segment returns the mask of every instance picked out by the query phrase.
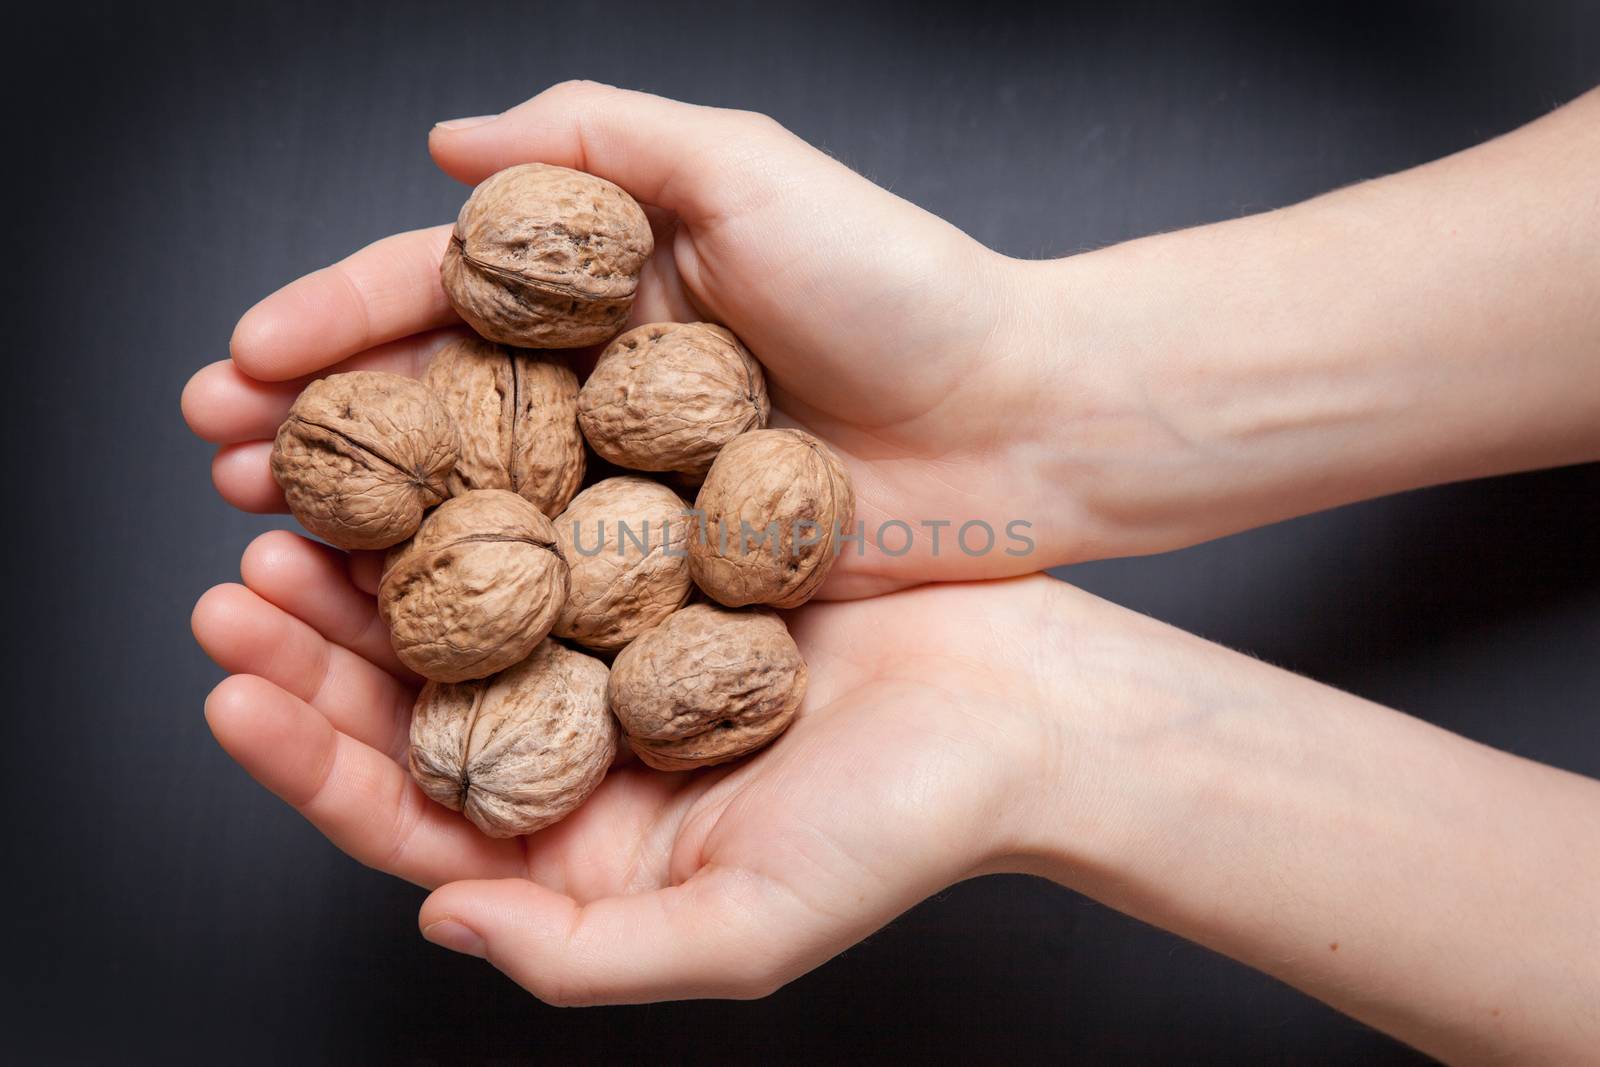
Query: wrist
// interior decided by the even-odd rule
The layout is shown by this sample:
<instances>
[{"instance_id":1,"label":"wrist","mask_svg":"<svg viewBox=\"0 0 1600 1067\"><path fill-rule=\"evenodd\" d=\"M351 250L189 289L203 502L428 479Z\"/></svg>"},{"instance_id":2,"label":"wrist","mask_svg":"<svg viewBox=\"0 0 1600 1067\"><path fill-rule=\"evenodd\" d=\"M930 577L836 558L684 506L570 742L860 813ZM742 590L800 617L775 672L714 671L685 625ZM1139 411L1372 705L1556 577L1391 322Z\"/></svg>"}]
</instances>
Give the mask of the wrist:
<instances>
[{"instance_id":1,"label":"wrist","mask_svg":"<svg viewBox=\"0 0 1600 1067\"><path fill-rule=\"evenodd\" d=\"M1232 522L1231 512L1251 504L1229 480L1238 447L1222 422L1214 376L1231 373L1219 363L1217 336L1235 332L1211 320L1218 312L1190 293L1190 263L1206 259L1197 230L1051 261L1010 261L1018 328L1012 335L1011 394L1001 435L1025 487L1019 495L1037 510L1043 566L1162 551L1191 544L1245 524ZM1222 399L1236 411L1254 391L1245 381L1231 380Z\"/></svg>"},{"instance_id":2,"label":"wrist","mask_svg":"<svg viewBox=\"0 0 1600 1067\"><path fill-rule=\"evenodd\" d=\"M1303 513L1449 477L1450 471L1433 462L1412 413L1428 408L1438 376L1386 348L1386 312L1340 305L1334 295L1351 291L1350 270L1327 262L1356 259L1349 246L1371 240L1343 213L1314 202L1281 211L1134 241L1057 261L1026 265L1041 313L1035 335L1040 418L1024 420L1033 431L1034 481L1057 492L1067 532L1059 562L1166 551Z\"/></svg>"},{"instance_id":3,"label":"wrist","mask_svg":"<svg viewBox=\"0 0 1600 1067\"><path fill-rule=\"evenodd\" d=\"M1395 432L1424 401L1418 392L1434 386L1432 375L1411 375L1382 348L1383 326L1336 296L1350 289L1327 264L1347 255L1348 225L1314 204L1143 239L1081 257L1078 269L1093 277L1097 301L1092 343L1109 345L1121 372L1124 405L1140 422L1135 446L1110 458L1095 488L1098 509L1147 552L1178 547L1415 484L1417 450L1399 447Z\"/></svg>"},{"instance_id":4,"label":"wrist","mask_svg":"<svg viewBox=\"0 0 1600 1067\"><path fill-rule=\"evenodd\" d=\"M1189 759L1200 717L1192 678L1184 680L1174 639L1202 643L1146 617L1121 609L1064 583L1041 579L1016 632L1027 635L1023 654L1030 669L1024 714L1029 730L1009 788L1008 817L999 826L992 869L1034 874L1089 893L1100 875L1130 876L1165 828L1160 813L1181 809L1183 795L1196 772Z\"/></svg>"},{"instance_id":5,"label":"wrist","mask_svg":"<svg viewBox=\"0 0 1600 1067\"><path fill-rule=\"evenodd\" d=\"M1300 758L1302 727L1283 728L1284 708L1312 709L1326 697L1350 699L1054 580L1042 591L1028 624L1030 657L1038 666L1030 708L1034 720L1031 758L1016 788L1016 818L1007 825L1005 870L1040 875L1144 918L1160 913L1164 905L1147 894L1185 890L1171 876L1196 843L1190 832L1210 819L1232 824L1263 800L1261 782L1277 780L1284 765Z\"/></svg>"},{"instance_id":6,"label":"wrist","mask_svg":"<svg viewBox=\"0 0 1600 1067\"><path fill-rule=\"evenodd\" d=\"M1028 563L1036 569L1137 552L1130 544L1138 526L1119 517L1109 489L1133 456L1152 454L1161 443L1153 429L1137 376L1132 373L1114 338L1106 337L1099 313L1102 280L1098 266L1082 255L1054 261L1019 260L995 255L996 291L1003 293L998 321L984 363L1000 374L1002 403L991 406L996 416L988 435L1002 445L996 465L1016 516L1028 520L1038 548Z\"/></svg>"}]
</instances>

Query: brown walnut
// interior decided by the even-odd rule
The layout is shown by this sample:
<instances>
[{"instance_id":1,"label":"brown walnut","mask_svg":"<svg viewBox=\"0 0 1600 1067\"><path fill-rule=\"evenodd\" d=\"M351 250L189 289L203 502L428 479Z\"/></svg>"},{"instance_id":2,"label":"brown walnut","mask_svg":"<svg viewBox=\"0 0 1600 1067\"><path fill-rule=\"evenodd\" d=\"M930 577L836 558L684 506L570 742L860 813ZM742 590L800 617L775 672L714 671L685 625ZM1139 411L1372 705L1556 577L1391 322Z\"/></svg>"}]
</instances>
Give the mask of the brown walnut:
<instances>
[{"instance_id":1,"label":"brown walnut","mask_svg":"<svg viewBox=\"0 0 1600 1067\"><path fill-rule=\"evenodd\" d=\"M414 538L389 553L379 588L379 609L400 660L413 671L435 681L453 682L484 677L520 661L548 634L565 600L569 574L550 521L524 498L505 490L475 490L446 501L424 521Z\"/></svg>"},{"instance_id":2,"label":"brown walnut","mask_svg":"<svg viewBox=\"0 0 1600 1067\"><path fill-rule=\"evenodd\" d=\"M502 170L479 184L462 208L441 266L442 285L459 315L479 334L499 343L532 348L566 348L602 343L620 331L631 307L642 267L654 249L649 222L639 205L616 185L589 174L533 162Z\"/></svg>"},{"instance_id":3,"label":"brown walnut","mask_svg":"<svg viewBox=\"0 0 1600 1067\"><path fill-rule=\"evenodd\" d=\"M578 807L598 786L616 753L618 730L606 707L607 668L597 660L546 639L524 660L489 678L456 684L429 682L416 699L411 726L409 762L412 775L427 796L446 807L462 812L487 836L502 838L531 833L563 818Z\"/></svg>"},{"instance_id":4,"label":"brown walnut","mask_svg":"<svg viewBox=\"0 0 1600 1067\"><path fill-rule=\"evenodd\" d=\"M284 494L290 510L308 531L343 549L382 549L401 541L416 531L425 511L447 496L446 479L458 456L458 434L444 406L417 380L383 372L364 371L329 375L305 387L277 432L271 456L272 475Z\"/></svg>"},{"instance_id":5,"label":"brown walnut","mask_svg":"<svg viewBox=\"0 0 1600 1067\"><path fill-rule=\"evenodd\" d=\"M807 685L806 665L780 617L763 609L733 610L700 602L684 608L633 641L615 659L608 687L608 701L631 747L646 764L659 770L685 770L726 762L768 744L787 728L800 704Z\"/></svg>"},{"instance_id":6,"label":"brown walnut","mask_svg":"<svg viewBox=\"0 0 1600 1067\"><path fill-rule=\"evenodd\" d=\"M585 437L600 455L619 466L646 471L670 471L703 478L720 448L737 434L765 427L771 409L760 365L729 330L707 323L657 323L633 328L608 344L578 397L578 418Z\"/></svg>"},{"instance_id":7,"label":"brown walnut","mask_svg":"<svg viewBox=\"0 0 1600 1067\"><path fill-rule=\"evenodd\" d=\"M549 517L557 516L578 490L584 475L585 451L576 420L578 389L577 377L558 354L510 348L476 338L464 338L447 344L433 356L421 381L447 408L459 431L461 454L446 483L453 496L474 489L506 489L525 497Z\"/></svg>"},{"instance_id":8,"label":"brown walnut","mask_svg":"<svg viewBox=\"0 0 1600 1067\"><path fill-rule=\"evenodd\" d=\"M690 570L696 584L713 599L729 607L760 603L788 609L803 603L813 595L834 562L842 536L850 534L854 518L854 494L849 475L830 450L810 434L794 429L765 429L742 434L722 447L695 501L701 524L690 539Z\"/></svg>"},{"instance_id":9,"label":"brown walnut","mask_svg":"<svg viewBox=\"0 0 1600 1067\"><path fill-rule=\"evenodd\" d=\"M686 502L665 486L641 477L623 476L604 480L581 492L555 521L556 535L571 574L568 596L552 632L599 651L613 651L626 645L640 633L657 625L684 604L692 589L686 548L693 525Z\"/></svg>"}]
</instances>

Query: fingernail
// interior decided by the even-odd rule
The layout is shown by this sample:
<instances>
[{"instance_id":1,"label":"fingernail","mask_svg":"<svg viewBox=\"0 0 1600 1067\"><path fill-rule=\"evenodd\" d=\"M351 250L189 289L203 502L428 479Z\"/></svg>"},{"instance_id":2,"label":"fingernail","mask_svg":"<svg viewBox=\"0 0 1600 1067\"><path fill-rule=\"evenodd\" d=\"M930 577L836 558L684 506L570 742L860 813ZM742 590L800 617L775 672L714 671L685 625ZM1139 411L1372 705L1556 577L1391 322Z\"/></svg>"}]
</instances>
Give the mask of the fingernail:
<instances>
[{"instance_id":1,"label":"fingernail","mask_svg":"<svg viewBox=\"0 0 1600 1067\"><path fill-rule=\"evenodd\" d=\"M483 939L468 927L453 920L441 920L430 924L422 930L422 936L431 943L455 952L484 959L486 953L486 945Z\"/></svg>"},{"instance_id":2,"label":"fingernail","mask_svg":"<svg viewBox=\"0 0 1600 1067\"><path fill-rule=\"evenodd\" d=\"M490 122L499 117L498 115L482 115L448 120L436 123L437 127L454 131L463 130Z\"/></svg>"}]
</instances>

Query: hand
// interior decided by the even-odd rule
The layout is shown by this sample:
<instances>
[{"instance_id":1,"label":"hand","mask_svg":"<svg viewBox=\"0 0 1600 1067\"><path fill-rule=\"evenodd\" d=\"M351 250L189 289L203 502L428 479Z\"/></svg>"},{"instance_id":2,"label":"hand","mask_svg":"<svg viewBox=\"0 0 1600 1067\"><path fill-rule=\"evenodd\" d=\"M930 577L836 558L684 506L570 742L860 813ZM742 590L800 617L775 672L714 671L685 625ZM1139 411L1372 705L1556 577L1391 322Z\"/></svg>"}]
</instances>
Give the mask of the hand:
<instances>
[{"instance_id":1,"label":"hand","mask_svg":"<svg viewBox=\"0 0 1600 1067\"><path fill-rule=\"evenodd\" d=\"M890 518L910 523L918 544L906 555L844 553L825 592L832 596L864 595L925 580L1028 573L1054 561L1005 554L1009 521L1041 522L1031 503L1055 492L1034 482L1028 412L1039 402L1038 377L1024 370L1039 346L1025 335L1027 272L942 221L872 184L762 116L688 105L590 84L566 83L496 118L464 128L436 127L429 146L441 168L470 184L518 162L541 161L585 169L617 183L646 205L656 231L657 252L644 271L631 322L711 319L727 324L746 341L767 367L780 425L802 425L834 446L851 468L858 494L858 517L870 532ZM201 370L186 389L183 411L197 434L222 445L213 473L221 495L248 511L282 510L283 502L265 464L271 438L306 376L361 367L418 374L456 318L440 287L437 267L450 230L443 226L387 238L268 297L244 316L233 335L233 359ZM957 527L971 518L987 521L996 534L995 549L975 558L956 548ZM935 559L923 520L950 520ZM889 532L889 548L898 551L902 532ZM982 548L983 534L974 529L969 545Z\"/></svg>"},{"instance_id":2,"label":"hand","mask_svg":"<svg viewBox=\"0 0 1600 1067\"><path fill-rule=\"evenodd\" d=\"M629 761L614 767L595 794L567 820L526 839L485 838L463 817L425 799L403 766L415 681L397 665L371 596L351 580L345 555L288 533L274 531L252 543L241 564L244 584L213 588L196 606L192 625L203 648L230 673L207 700L207 719L225 750L356 859L435 890L419 918L430 939L484 957L537 996L561 1004L761 995L826 960L933 892L1002 863L1017 818L1033 812L1045 774L1039 707L1024 641L1056 584L1044 578L910 591L868 601L807 606L789 619L810 669L810 689L793 725L772 746L735 765L672 775ZM356 580L371 586L371 555L356 555Z\"/></svg>"},{"instance_id":3,"label":"hand","mask_svg":"<svg viewBox=\"0 0 1600 1067\"><path fill-rule=\"evenodd\" d=\"M996 256L936 218L884 192L759 116L695 107L600 86L561 85L496 119L433 132L430 148L447 172L468 181L531 158L585 168L615 181L645 202L657 229L657 254L644 272L635 320L717 318L742 334L769 369L780 423L800 423L828 440L852 469L867 530L893 518L910 523L919 537L906 555L845 553L822 591L826 597L866 595L924 580L1002 576L1085 559L1161 551L1356 499L1456 479L1600 457L1600 378L1589 371L1600 330L1592 311L1600 217L1589 191L1600 149L1598 91L1514 133L1448 159L1278 211L1039 264ZM368 366L417 374L456 321L437 279L447 227L390 237L263 300L237 326L232 360L203 368L184 391L184 413L197 434L220 445L213 476L224 497L248 511L284 508L266 463L271 437L307 376ZM923 521L981 519L1001 534L1012 518L1033 522L1034 553L965 555L945 528L938 559Z\"/></svg>"},{"instance_id":4,"label":"hand","mask_svg":"<svg viewBox=\"0 0 1600 1067\"><path fill-rule=\"evenodd\" d=\"M257 539L241 564L245 585L214 588L195 608L198 640L232 676L214 690L206 710L217 739L243 766L359 861L433 888L419 919L431 940L484 957L538 996L564 1005L762 994L815 966L945 885L979 873L1020 870L1045 876L1269 972L1449 1062L1496 1058L1579 1063L1595 1045L1600 927L1594 923L1593 886L1600 883L1600 783L1518 759L1242 656L1044 578L923 588L859 602L808 605L788 617L812 672L809 693L791 728L770 747L732 766L674 775L623 762L569 819L529 838L495 841L421 795L402 765L414 684L395 663L371 596L376 566L280 531Z\"/></svg>"}]
</instances>

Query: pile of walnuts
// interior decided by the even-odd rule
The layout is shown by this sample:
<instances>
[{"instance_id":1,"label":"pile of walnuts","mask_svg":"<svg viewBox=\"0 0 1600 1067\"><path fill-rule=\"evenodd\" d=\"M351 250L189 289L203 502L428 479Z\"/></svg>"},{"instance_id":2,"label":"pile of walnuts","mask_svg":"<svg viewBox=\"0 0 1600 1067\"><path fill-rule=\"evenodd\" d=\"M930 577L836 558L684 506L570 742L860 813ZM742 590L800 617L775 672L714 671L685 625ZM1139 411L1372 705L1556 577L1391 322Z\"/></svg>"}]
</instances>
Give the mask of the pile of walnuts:
<instances>
[{"instance_id":1,"label":"pile of walnuts","mask_svg":"<svg viewBox=\"0 0 1600 1067\"><path fill-rule=\"evenodd\" d=\"M271 467L293 513L309 531L344 549L386 549L378 600L400 661L427 680L414 705L409 763L420 788L494 837L528 834L568 815L596 789L623 741L651 768L682 771L732 760L773 741L790 723L806 690L806 667L776 608L796 607L815 594L853 521L854 497L848 474L825 445L801 430L767 428L770 408L761 365L727 328L703 323L654 323L621 332L654 240L639 204L610 182L565 168L531 164L503 170L477 187L461 211L440 270L449 301L478 335L440 349L420 381L375 371L334 374L307 385L276 436ZM583 385L560 349L605 345ZM587 449L623 473L585 482Z\"/></svg>"}]
</instances>

